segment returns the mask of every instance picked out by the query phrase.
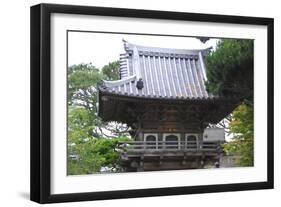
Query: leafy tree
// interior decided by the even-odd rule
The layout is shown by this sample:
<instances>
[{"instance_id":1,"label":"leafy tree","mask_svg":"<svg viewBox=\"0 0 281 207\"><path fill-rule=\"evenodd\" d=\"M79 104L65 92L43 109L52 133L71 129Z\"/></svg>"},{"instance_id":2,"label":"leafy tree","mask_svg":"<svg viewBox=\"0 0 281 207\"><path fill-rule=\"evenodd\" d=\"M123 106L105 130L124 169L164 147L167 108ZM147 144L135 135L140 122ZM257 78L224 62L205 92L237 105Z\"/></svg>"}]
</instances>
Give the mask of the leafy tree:
<instances>
[{"instance_id":1,"label":"leafy tree","mask_svg":"<svg viewBox=\"0 0 281 207\"><path fill-rule=\"evenodd\" d=\"M206 60L207 74L208 80L206 83L207 90L215 94L218 94L226 96L237 96L247 100L248 102L252 103L253 99L253 44L254 46L253 40L226 39L225 39L220 41L217 46L216 50L212 52L207 55Z\"/></svg>"},{"instance_id":2,"label":"leafy tree","mask_svg":"<svg viewBox=\"0 0 281 207\"><path fill-rule=\"evenodd\" d=\"M128 132L128 128L121 124L115 123L115 129L113 129L109 123L104 123L97 115L97 86L102 79L111 80L115 79L119 69L119 61L114 61L103 67L101 71L91 64L81 64L70 66L68 72L68 105L75 106L80 106L88 110L91 115L92 119L92 124L95 125L94 129L96 137L109 136L104 133L104 131L112 131L114 135L122 135Z\"/></svg>"},{"instance_id":3,"label":"leafy tree","mask_svg":"<svg viewBox=\"0 0 281 207\"><path fill-rule=\"evenodd\" d=\"M119 155L120 150L118 144L119 141L125 141L130 139L126 137L120 137L109 139L101 139L93 137L88 137L90 138L75 141L74 144L69 145L68 171L68 175L86 174L90 174L100 172L104 168L108 172L117 172L122 170L118 163Z\"/></svg>"},{"instance_id":4,"label":"leafy tree","mask_svg":"<svg viewBox=\"0 0 281 207\"><path fill-rule=\"evenodd\" d=\"M206 60L207 75L208 81L206 81L207 90L212 93L227 96L237 96L244 102L232 112L227 118L228 119L226 127L229 133L233 134L234 136L232 141L225 144L224 149L228 154L232 154L239 157L237 165L242 166L252 166L254 161L253 154L253 50L254 44L253 40L226 39L219 42L216 49L207 55Z\"/></svg>"},{"instance_id":5,"label":"leafy tree","mask_svg":"<svg viewBox=\"0 0 281 207\"><path fill-rule=\"evenodd\" d=\"M100 172L103 167L109 171L119 171L120 167L118 164L119 151L117 145L118 141L128 139L127 134L128 128L122 124L118 123L104 123L97 115L97 84L103 79L108 79L112 80L116 78L114 75L118 72L119 64L117 61L105 66L100 70L95 67L91 64L80 64L69 67L68 72L68 175L83 174L88 174ZM110 135L106 135L103 131L109 131Z\"/></svg>"},{"instance_id":6,"label":"leafy tree","mask_svg":"<svg viewBox=\"0 0 281 207\"><path fill-rule=\"evenodd\" d=\"M68 141L72 143L72 142L77 141L76 138L83 139L89 138L93 135L94 123L94 118L93 118L91 113L89 113L89 110L79 106L69 106L68 111ZM74 140L71 139L74 137Z\"/></svg>"},{"instance_id":7,"label":"leafy tree","mask_svg":"<svg viewBox=\"0 0 281 207\"><path fill-rule=\"evenodd\" d=\"M71 105L76 105L84 107L91 111L96 112L97 110L95 103L97 102L97 89L96 87L99 82L104 78L103 74L95 67L91 64L80 64L78 65L74 65L70 67L69 66L68 75L68 104Z\"/></svg>"},{"instance_id":8,"label":"leafy tree","mask_svg":"<svg viewBox=\"0 0 281 207\"><path fill-rule=\"evenodd\" d=\"M254 126L253 121L253 107L245 104L242 104L234 110L231 122L229 123L229 127L230 131L234 134L233 140L225 144L224 145L224 150L229 154L231 154L239 156L238 163L236 163L240 166L253 166L254 162L254 147L253 136L254 138L253 130Z\"/></svg>"},{"instance_id":9,"label":"leafy tree","mask_svg":"<svg viewBox=\"0 0 281 207\"><path fill-rule=\"evenodd\" d=\"M119 70L118 70L120 65L119 61L113 61L115 62L111 62L106 65L102 68L102 72L106 77L109 80L118 80L119 78Z\"/></svg>"},{"instance_id":10,"label":"leafy tree","mask_svg":"<svg viewBox=\"0 0 281 207\"><path fill-rule=\"evenodd\" d=\"M69 120L68 124L70 125L74 122L81 122L77 114L87 116L88 120L87 120L89 128L87 131L89 136L93 136L93 130L97 127L100 122L97 116L97 109L96 105L97 101L97 84L103 79L104 75L95 67L91 64L81 64L77 65L70 66L68 72L68 107L69 105L68 116ZM71 119L71 115L75 117L74 119Z\"/></svg>"}]
</instances>

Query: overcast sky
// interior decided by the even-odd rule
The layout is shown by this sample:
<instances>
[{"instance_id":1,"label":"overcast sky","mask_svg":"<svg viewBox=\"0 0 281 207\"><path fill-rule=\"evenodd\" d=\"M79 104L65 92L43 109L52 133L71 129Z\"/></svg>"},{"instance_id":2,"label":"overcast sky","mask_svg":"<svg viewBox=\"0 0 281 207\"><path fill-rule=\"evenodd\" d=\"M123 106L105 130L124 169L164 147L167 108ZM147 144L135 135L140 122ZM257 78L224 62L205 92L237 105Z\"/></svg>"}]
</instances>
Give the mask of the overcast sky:
<instances>
[{"instance_id":1,"label":"overcast sky","mask_svg":"<svg viewBox=\"0 0 281 207\"><path fill-rule=\"evenodd\" d=\"M204 44L197 39L193 37L174 37L160 36L138 35L116 34L95 33L87 32L69 32L68 37L68 67L74 64L87 63L91 63L96 67L100 68L112 61L119 60L119 54L124 52L124 48L122 38L131 43L140 45L149 46L169 48L188 49L204 49L210 47L210 46L215 47L218 39L212 39L208 41Z\"/></svg>"}]
</instances>

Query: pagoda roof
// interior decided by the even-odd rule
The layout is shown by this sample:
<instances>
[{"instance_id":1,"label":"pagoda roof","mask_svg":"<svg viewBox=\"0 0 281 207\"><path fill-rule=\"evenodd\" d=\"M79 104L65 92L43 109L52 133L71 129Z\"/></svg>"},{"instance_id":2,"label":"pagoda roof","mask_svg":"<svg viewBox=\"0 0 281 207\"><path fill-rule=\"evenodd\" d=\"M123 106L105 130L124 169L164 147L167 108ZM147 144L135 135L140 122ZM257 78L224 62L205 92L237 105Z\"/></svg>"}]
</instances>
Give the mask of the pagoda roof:
<instances>
[{"instance_id":1,"label":"pagoda roof","mask_svg":"<svg viewBox=\"0 0 281 207\"><path fill-rule=\"evenodd\" d=\"M191 100L212 99L217 97L207 92L205 82L207 80L204 59L205 54L210 50L210 48L199 50L175 49L168 48L152 47L137 45L124 41L124 45L125 53L120 55L120 67L119 71L120 75L120 80L112 81L103 80L101 85L99 86L99 90L108 94L112 94L124 96L163 99L186 99Z\"/></svg>"}]
</instances>

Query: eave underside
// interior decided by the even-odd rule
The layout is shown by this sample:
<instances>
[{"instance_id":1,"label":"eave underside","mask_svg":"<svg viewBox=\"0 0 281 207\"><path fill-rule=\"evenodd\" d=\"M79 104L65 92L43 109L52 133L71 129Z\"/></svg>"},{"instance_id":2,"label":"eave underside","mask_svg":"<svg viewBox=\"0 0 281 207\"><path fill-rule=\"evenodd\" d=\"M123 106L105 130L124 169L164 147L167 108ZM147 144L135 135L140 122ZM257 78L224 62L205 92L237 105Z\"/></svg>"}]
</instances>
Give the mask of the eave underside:
<instances>
[{"instance_id":1,"label":"eave underside","mask_svg":"<svg viewBox=\"0 0 281 207\"><path fill-rule=\"evenodd\" d=\"M173 122L205 124L210 123L216 124L233 111L236 106L240 103L240 100L232 98L225 98L199 99L184 100L154 99L148 99L115 95L99 92L99 116L105 121L116 121L125 123L132 127L137 122L145 122L149 124L149 122ZM169 120L174 114L176 118Z\"/></svg>"}]
</instances>

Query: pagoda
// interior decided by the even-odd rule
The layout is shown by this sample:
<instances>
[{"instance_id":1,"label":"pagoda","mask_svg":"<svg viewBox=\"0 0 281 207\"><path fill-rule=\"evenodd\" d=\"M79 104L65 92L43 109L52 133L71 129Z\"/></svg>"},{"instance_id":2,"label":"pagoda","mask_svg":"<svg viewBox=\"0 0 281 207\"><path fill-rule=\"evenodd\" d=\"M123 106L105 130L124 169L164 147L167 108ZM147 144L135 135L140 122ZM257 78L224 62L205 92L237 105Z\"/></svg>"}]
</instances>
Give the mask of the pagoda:
<instances>
[{"instance_id":1,"label":"pagoda","mask_svg":"<svg viewBox=\"0 0 281 207\"><path fill-rule=\"evenodd\" d=\"M211 48L200 50L162 48L137 45L124 41L124 53L120 55L120 80L112 81L103 80L98 89L98 115L105 121L114 121L125 123L132 129L130 133L134 141L119 143L123 150L119 161L126 171L147 171L203 168L206 164L218 164L221 151L220 146L224 139L224 134L215 133L207 134L206 127L210 124L216 124L233 111L239 102L239 98L218 96L210 93L206 90L205 83L207 79L204 58Z\"/></svg>"}]
</instances>

